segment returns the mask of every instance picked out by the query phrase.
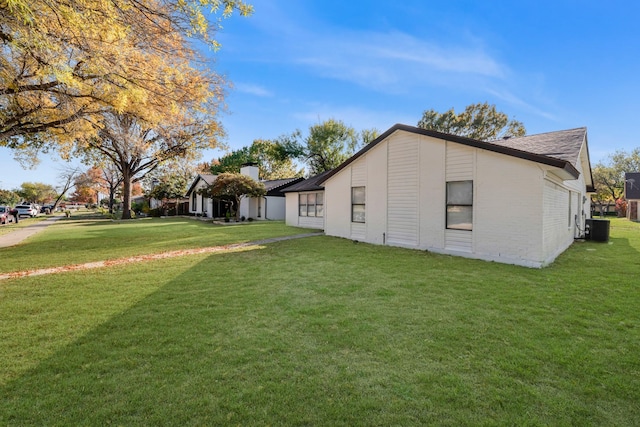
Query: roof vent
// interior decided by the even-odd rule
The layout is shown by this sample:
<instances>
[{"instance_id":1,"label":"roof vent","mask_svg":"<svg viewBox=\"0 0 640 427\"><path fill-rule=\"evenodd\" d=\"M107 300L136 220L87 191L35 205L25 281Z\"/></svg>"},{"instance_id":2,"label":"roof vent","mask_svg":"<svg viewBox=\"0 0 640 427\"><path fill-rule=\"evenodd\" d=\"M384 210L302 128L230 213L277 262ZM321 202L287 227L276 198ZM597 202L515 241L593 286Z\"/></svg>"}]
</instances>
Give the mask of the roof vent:
<instances>
[{"instance_id":1,"label":"roof vent","mask_svg":"<svg viewBox=\"0 0 640 427\"><path fill-rule=\"evenodd\" d=\"M511 136L509 135L505 135L507 136L503 136L503 140L507 140L511 138Z\"/></svg>"}]
</instances>

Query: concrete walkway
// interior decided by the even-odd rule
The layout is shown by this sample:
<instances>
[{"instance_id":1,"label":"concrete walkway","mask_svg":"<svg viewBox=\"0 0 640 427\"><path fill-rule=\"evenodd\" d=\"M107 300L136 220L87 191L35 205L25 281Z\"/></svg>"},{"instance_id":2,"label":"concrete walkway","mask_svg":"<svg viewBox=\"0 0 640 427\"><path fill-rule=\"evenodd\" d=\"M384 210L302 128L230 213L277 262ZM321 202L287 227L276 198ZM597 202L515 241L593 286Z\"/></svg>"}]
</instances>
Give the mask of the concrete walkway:
<instances>
[{"instance_id":1,"label":"concrete walkway","mask_svg":"<svg viewBox=\"0 0 640 427\"><path fill-rule=\"evenodd\" d=\"M0 236L0 248L9 247L17 245L29 237L41 231L54 222L63 218L63 216L50 216L47 219L25 227L17 229L9 233ZM11 225L5 225L2 227L11 227Z\"/></svg>"}]
</instances>

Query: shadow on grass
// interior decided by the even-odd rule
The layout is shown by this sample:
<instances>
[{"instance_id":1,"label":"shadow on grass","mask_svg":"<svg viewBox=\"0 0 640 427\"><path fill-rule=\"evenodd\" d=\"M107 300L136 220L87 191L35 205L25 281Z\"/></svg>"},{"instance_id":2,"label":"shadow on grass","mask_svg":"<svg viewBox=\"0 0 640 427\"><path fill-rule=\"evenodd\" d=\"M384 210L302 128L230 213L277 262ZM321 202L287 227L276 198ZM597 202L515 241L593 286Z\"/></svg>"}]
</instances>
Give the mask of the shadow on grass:
<instances>
[{"instance_id":1,"label":"shadow on grass","mask_svg":"<svg viewBox=\"0 0 640 427\"><path fill-rule=\"evenodd\" d=\"M272 244L259 251L208 256L190 265L174 261L110 272L110 282L148 288L148 292L106 318L103 322L0 390L0 420L1 424L70 425L160 425L294 424L299 425L550 424L633 424L640 414L636 405L640 384L627 374L638 370L636 354L638 337L637 290L627 282L603 288L576 272L576 261L592 265L598 257L608 259L610 250L624 249L625 239L615 239L609 246L575 245L554 268L535 270L401 249L358 244L335 238L322 237ZM86 278L70 276L80 287ZM153 272L165 268L161 282ZM621 318L635 327L620 326Z\"/></svg>"}]
</instances>

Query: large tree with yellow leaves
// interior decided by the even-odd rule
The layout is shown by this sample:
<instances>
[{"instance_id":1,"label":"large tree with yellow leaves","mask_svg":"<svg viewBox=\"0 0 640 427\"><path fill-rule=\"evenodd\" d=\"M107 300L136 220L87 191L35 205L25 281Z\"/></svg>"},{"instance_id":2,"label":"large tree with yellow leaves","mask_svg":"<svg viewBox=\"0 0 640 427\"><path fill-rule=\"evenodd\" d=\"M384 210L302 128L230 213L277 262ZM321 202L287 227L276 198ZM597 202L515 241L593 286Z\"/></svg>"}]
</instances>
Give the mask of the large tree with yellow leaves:
<instances>
[{"instance_id":1,"label":"large tree with yellow leaves","mask_svg":"<svg viewBox=\"0 0 640 427\"><path fill-rule=\"evenodd\" d=\"M253 8L240 0L0 0L0 144L32 155L40 150L57 149L63 157L68 155L80 135L84 140L104 129L104 112L134 116L148 126L169 125L188 121L195 115L202 121L213 123L223 96L223 81L202 62L192 44L194 40L204 41L215 49L217 45L213 35L218 26L220 15L227 17L235 12L248 16ZM208 15L217 18L213 24L207 20ZM213 137L208 145L216 145Z\"/></svg>"}]
</instances>

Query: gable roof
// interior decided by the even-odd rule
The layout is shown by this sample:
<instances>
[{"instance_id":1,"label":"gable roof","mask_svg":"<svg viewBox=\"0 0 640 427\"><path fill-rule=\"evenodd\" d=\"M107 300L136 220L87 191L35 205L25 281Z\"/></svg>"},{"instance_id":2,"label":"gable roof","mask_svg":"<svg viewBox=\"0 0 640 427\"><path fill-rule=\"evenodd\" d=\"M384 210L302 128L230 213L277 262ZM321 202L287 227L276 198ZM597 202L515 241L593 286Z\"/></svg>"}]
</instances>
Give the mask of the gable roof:
<instances>
[{"instance_id":1,"label":"gable roof","mask_svg":"<svg viewBox=\"0 0 640 427\"><path fill-rule=\"evenodd\" d=\"M531 161L561 169L570 177L576 179L581 175L576 167L579 161L580 148L586 137L586 128L582 128L529 136L513 138L491 142L487 142L401 124L396 124L373 141L365 146L350 158L322 178L317 184L322 184L332 176L339 172L368 151L397 131L402 131L420 135L428 136L506 155ZM560 142L558 146L553 145L557 137ZM540 143L541 147L535 147L536 142Z\"/></svg>"},{"instance_id":2,"label":"gable roof","mask_svg":"<svg viewBox=\"0 0 640 427\"><path fill-rule=\"evenodd\" d=\"M207 185L211 185L215 180L217 176L218 175L208 174L198 174L192 183L185 195L187 197L193 192L196 186L200 180L204 181Z\"/></svg>"},{"instance_id":3,"label":"gable roof","mask_svg":"<svg viewBox=\"0 0 640 427\"><path fill-rule=\"evenodd\" d=\"M307 179L290 186L282 190L283 193L292 192L320 191L322 191L325 189L320 184L321 181L323 181L324 177L328 175L331 171L326 171L322 173L311 177Z\"/></svg>"},{"instance_id":4,"label":"gable roof","mask_svg":"<svg viewBox=\"0 0 640 427\"><path fill-rule=\"evenodd\" d=\"M586 137L586 127L571 129L526 136L506 138L494 141L491 143L498 145L522 150L540 155L552 157L567 161L577 167L579 160L580 151L583 142Z\"/></svg>"},{"instance_id":5,"label":"gable roof","mask_svg":"<svg viewBox=\"0 0 640 427\"><path fill-rule=\"evenodd\" d=\"M586 150L585 155L586 164L582 164L582 169L585 176L585 182L589 191L594 191L592 173L590 163L587 140L587 128L584 127L572 129L545 133L520 137L510 138L494 141L492 143L518 149L545 156L552 157L567 161L577 168L582 161L580 155L583 144Z\"/></svg>"},{"instance_id":6,"label":"gable roof","mask_svg":"<svg viewBox=\"0 0 640 427\"><path fill-rule=\"evenodd\" d=\"M295 184L304 180L301 176L297 178L291 178L274 180L260 181L264 184L266 192L265 196L283 196L282 191L290 186Z\"/></svg>"}]
</instances>

